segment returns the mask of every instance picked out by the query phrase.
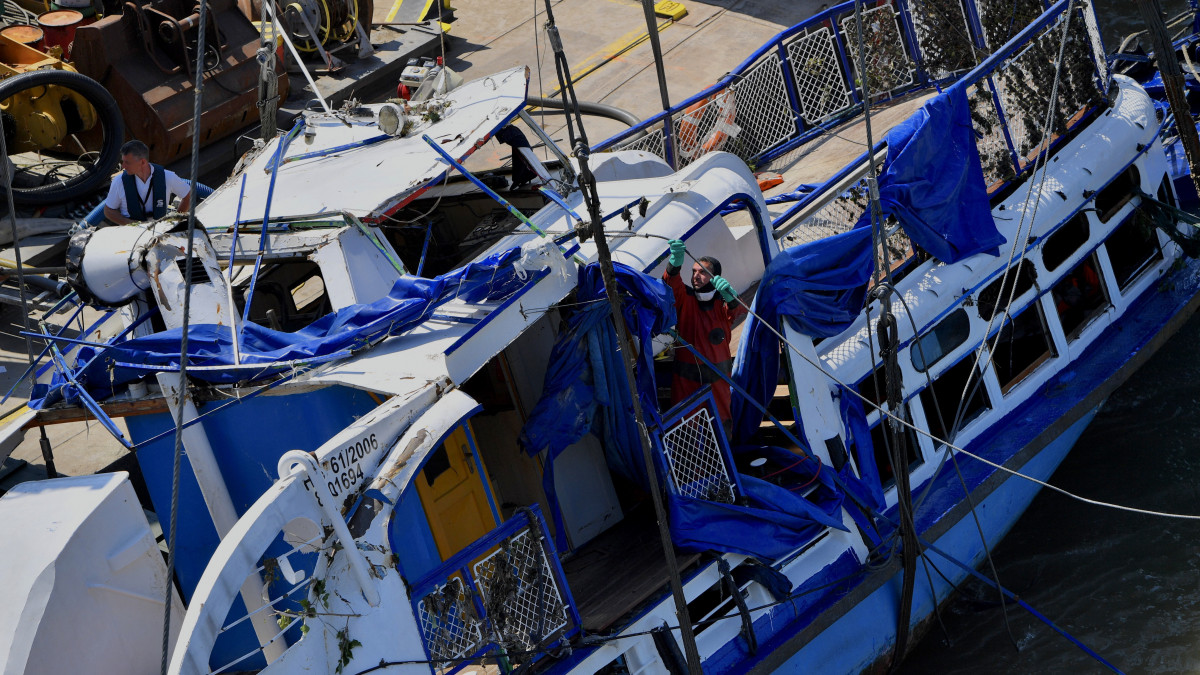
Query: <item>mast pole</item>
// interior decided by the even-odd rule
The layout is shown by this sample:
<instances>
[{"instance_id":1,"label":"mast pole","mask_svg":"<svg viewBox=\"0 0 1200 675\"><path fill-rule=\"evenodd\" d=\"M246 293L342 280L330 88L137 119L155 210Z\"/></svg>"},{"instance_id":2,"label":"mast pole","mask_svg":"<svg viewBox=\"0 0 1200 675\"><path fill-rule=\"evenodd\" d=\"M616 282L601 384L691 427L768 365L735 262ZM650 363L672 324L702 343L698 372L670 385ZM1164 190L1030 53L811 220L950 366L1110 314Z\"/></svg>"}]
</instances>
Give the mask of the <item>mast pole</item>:
<instances>
[{"instance_id":1,"label":"mast pole","mask_svg":"<svg viewBox=\"0 0 1200 675\"><path fill-rule=\"evenodd\" d=\"M671 106L668 91L663 61L663 57L657 23L654 10L653 0L642 0L641 4L644 11L648 35L652 50L659 87L662 108L664 112L669 112ZM668 154L673 170L678 168L674 153L669 151ZM671 123L668 115L665 126ZM664 133L664 138L669 139L669 134Z\"/></svg>"},{"instance_id":2,"label":"mast pole","mask_svg":"<svg viewBox=\"0 0 1200 675\"><path fill-rule=\"evenodd\" d=\"M595 189L595 181L588 164L589 152L587 146L580 142L574 149L580 166L580 184L593 188L585 192L590 221L590 233L595 240L597 255L624 368L625 377L631 396L631 403L642 451L644 463L655 511L661 543L666 561L688 669L691 675L703 675L693 628L670 535L668 518L664 505L647 429L638 396L632 347L625 324L609 246L603 230L603 222Z\"/></svg>"},{"instance_id":3,"label":"mast pole","mask_svg":"<svg viewBox=\"0 0 1200 675\"><path fill-rule=\"evenodd\" d=\"M1162 78L1168 101L1175 118L1175 124L1188 164L1193 183L1200 192L1200 184L1197 177L1200 173L1200 136L1197 132L1184 91L1184 76L1179 65L1174 47L1162 18L1162 12L1159 0L1141 0L1137 4L1141 12L1151 38L1156 62Z\"/></svg>"}]
</instances>

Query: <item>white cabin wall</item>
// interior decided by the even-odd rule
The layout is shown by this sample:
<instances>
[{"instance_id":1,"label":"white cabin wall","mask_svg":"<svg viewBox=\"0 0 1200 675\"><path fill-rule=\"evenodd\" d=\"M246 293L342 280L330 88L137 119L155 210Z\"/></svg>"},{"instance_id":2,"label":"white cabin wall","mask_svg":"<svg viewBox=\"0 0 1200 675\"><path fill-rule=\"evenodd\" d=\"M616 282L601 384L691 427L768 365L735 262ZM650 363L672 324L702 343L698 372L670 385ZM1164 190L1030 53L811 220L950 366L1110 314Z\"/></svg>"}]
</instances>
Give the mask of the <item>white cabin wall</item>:
<instances>
[{"instance_id":1,"label":"white cabin wall","mask_svg":"<svg viewBox=\"0 0 1200 675\"><path fill-rule=\"evenodd\" d=\"M393 265L359 229L348 227L340 233L335 241L320 248L310 258L320 266L323 280L334 310L358 303L370 303L387 295L400 274ZM384 238L380 237L383 246L387 247L392 256L396 255Z\"/></svg>"}]
</instances>

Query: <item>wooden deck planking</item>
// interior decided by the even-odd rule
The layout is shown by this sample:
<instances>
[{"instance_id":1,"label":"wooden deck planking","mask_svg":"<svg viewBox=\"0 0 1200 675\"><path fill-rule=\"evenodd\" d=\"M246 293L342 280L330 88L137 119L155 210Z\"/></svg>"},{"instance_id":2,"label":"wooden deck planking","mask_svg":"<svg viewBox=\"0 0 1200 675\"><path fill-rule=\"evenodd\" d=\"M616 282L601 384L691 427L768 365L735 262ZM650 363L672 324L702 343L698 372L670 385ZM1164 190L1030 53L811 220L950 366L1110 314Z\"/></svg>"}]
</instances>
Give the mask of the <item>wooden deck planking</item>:
<instances>
[{"instance_id":1,"label":"wooden deck planking","mask_svg":"<svg viewBox=\"0 0 1200 675\"><path fill-rule=\"evenodd\" d=\"M656 593L666 588L669 581L662 549L653 513L648 507L638 511L582 547L562 564L585 630L592 633L606 630L622 617ZM697 560L699 555L676 552L679 569L684 569Z\"/></svg>"}]
</instances>

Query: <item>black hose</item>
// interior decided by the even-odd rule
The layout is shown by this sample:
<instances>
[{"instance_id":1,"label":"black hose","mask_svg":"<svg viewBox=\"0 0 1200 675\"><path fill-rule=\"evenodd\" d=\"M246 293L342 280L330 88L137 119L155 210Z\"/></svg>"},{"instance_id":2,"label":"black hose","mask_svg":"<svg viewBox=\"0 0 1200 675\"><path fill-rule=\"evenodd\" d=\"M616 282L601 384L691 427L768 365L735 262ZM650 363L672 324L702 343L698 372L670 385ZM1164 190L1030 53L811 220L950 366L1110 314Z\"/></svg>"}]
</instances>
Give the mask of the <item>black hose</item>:
<instances>
[{"instance_id":1,"label":"black hose","mask_svg":"<svg viewBox=\"0 0 1200 675\"><path fill-rule=\"evenodd\" d=\"M29 286L39 290L48 291L54 294L59 298L63 298L72 290L69 284L65 281L54 280L47 277L27 273L24 277L24 283Z\"/></svg>"},{"instance_id":2,"label":"black hose","mask_svg":"<svg viewBox=\"0 0 1200 675\"><path fill-rule=\"evenodd\" d=\"M70 200L96 190L108 181L119 159L119 152L124 139L124 122L114 97L96 81L76 72L63 70L39 70L13 76L0 82L0 102L7 100L23 91L39 87L57 86L69 89L79 94L96 109L103 134L103 143L96 162L81 173L68 179L28 188L13 187L13 202L36 206L51 205ZM23 120L15 120L18 128Z\"/></svg>"},{"instance_id":3,"label":"black hose","mask_svg":"<svg viewBox=\"0 0 1200 675\"><path fill-rule=\"evenodd\" d=\"M596 102L580 101L578 105L579 111L584 114L612 119L623 123L630 127L636 126L643 121L631 112L611 105ZM561 100L532 96L527 96L528 105L562 111L564 107Z\"/></svg>"}]
</instances>

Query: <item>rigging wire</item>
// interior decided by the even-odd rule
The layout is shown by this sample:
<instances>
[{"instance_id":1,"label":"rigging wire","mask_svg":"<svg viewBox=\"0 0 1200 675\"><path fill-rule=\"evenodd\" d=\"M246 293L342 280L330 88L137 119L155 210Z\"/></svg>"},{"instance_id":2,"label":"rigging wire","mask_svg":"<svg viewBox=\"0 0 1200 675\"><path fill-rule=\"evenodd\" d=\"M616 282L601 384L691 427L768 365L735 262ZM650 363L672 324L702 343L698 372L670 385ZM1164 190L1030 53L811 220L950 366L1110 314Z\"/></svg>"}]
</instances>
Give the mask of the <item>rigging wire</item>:
<instances>
[{"instance_id":1,"label":"rigging wire","mask_svg":"<svg viewBox=\"0 0 1200 675\"><path fill-rule=\"evenodd\" d=\"M171 614L173 609L174 573L177 553L178 516L185 405L188 395L187 375L191 293L193 274L197 198L192 198L189 202L183 300L179 376L180 391L176 407L171 500L169 524L167 572L165 579L165 591L162 641L161 674L166 675L169 667ZM206 43L206 33L209 4L206 0L199 0L199 21L197 41L197 62L194 88L193 129L198 130L202 112L202 97L205 71L203 65ZM192 150L190 184L190 194L194 197L197 193L201 134L197 131L192 136Z\"/></svg>"}]
</instances>

